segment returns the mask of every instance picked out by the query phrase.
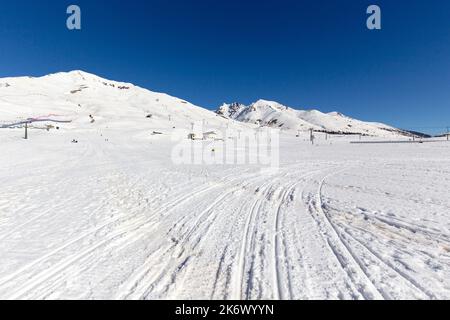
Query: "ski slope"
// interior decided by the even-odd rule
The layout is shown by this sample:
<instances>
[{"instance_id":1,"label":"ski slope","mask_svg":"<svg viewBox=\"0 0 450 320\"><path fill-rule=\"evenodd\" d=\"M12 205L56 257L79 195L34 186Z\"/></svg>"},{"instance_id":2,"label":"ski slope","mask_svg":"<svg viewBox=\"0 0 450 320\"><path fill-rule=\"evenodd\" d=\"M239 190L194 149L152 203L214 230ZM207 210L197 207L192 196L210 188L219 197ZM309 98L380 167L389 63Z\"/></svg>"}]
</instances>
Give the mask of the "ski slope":
<instances>
[{"instance_id":1,"label":"ski slope","mask_svg":"<svg viewBox=\"0 0 450 320\"><path fill-rule=\"evenodd\" d=\"M140 128L151 128L166 135L171 135L174 131L183 129L190 130L193 124L200 122L209 127L216 130L229 126L245 129L250 126L235 122L231 123L227 120L206 109L196 106L182 99L144 89L132 84L105 79L83 71L71 71L58 73L36 78L30 77L0 78L0 127L5 126L28 119L46 117L53 120L61 120L70 121L71 125L63 127L67 129L84 130L91 130L95 128L113 128L121 130L133 130L140 133Z\"/></svg>"},{"instance_id":2,"label":"ski slope","mask_svg":"<svg viewBox=\"0 0 450 320\"><path fill-rule=\"evenodd\" d=\"M282 135L280 171L274 173L261 171L258 166L175 166L168 161L173 143L163 137L144 139L127 135L121 130L81 131L76 134L79 144L70 144L73 132L49 132L32 129L29 140L21 139L22 129L9 129L1 133L0 187L0 298L7 299L398 299L425 299L450 298L450 234L449 229L450 145L446 142L397 145L350 145L347 138L334 137L330 140L318 140L315 146L290 136Z\"/></svg>"},{"instance_id":3,"label":"ski slope","mask_svg":"<svg viewBox=\"0 0 450 320\"><path fill-rule=\"evenodd\" d=\"M284 130L279 140L280 162L278 170L270 170L262 164L174 164L173 151L181 139L188 140L178 130L192 130L192 124L201 122L203 130L221 132L225 127L235 136L258 130L258 125L234 121L171 96L153 92L125 83L107 80L80 71L37 78L0 78L0 151L0 299L428 299L450 299L450 293L450 168L450 143L442 139L424 143L380 144L349 144L360 137L316 134L315 145L310 144L308 135ZM192 144L218 153L223 146L220 134L218 139L196 140ZM363 141L383 141L395 139L408 143L409 138L393 133L386 137L362 137ZM26 119L55 120L30 123L27 141L23 139L24 130L21 125L10 125Z\"/></svg>"}]
</instances>

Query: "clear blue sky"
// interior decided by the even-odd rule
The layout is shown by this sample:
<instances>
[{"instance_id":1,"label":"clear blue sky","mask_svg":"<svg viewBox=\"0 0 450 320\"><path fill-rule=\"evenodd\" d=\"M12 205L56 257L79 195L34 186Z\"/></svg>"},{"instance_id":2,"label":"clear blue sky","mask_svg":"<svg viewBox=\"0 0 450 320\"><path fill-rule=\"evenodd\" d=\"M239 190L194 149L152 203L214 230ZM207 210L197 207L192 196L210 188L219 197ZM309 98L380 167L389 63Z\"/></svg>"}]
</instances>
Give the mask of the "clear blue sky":
<instances>
[{"instance_id":1,"label":"clear blue sky","mask_svg":"<svg viewBox=\"0 0 450 320\"><path fill-rule=\"evenodd\" d=\"M224 0L72 0L20 0L10 1L0 0L0 77L26 75L38 76L54 72L80 69L109 78L131 82L155 91L161 91L189 100L198 105L213 109L222 103L235 101L250 103L260 98L271 99L296 108L317 108L323 111L339 111L354 117L366 120L381 121L406 128L445 126L450 124L450 0L369 0L299 0L295 1L271 0L246 1ZM71 4L78 4L82 11L82 31L70 31L66 29L66 7ZM371 4L378 4L382 10L382 31L369 31L366 27L366 8Z\"/></svg>"}]
</instances>

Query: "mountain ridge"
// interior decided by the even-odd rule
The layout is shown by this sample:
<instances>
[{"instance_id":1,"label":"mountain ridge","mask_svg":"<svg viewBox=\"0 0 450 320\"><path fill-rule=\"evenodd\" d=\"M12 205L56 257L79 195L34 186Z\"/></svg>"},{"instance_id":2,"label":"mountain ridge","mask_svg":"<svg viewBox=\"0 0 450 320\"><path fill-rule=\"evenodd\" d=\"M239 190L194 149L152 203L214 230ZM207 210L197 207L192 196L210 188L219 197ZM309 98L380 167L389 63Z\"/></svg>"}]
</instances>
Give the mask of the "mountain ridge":
<instances>
[{"instance_id":1,"label":"mountain ridge","mask_svg":"<svg viewBox=\"0 0 450 320\"><path fill-rule=\"evenodd\" d=\"M297 110L277 102L261 99L247 106L239 103L224 104L215 112L195 105L187 101L164 93L156 92L129 83L106 79L91 73L80 70L66 72L60 72L38 77L14 77L0 78L0 121L5 121L36 117L49 114L59 114L77 124L89 124L93 117L104 125L124 127L137 126L146 118L146 126L150 121L154 127L165 129L178 127L191 128L193 123L201 121L216 129L227 127L232 120L232 126L242 126L248 129L256 127L268 127L294 132L311 130L339 134L358 134L374 136L412 135L404 131L381 123L359 121L346 116L339 112L323 113L317 110Z\"/></svg>"},{"instance_id":2,"label":"mountain ridge","mask_svg":"<svg viewBox=\"0 0 450 320\"><path fill-rule=\"evenodd\" d=\"M360 134L374 136L386 136L395 135L410 136L410 133L382 123L374 122L368 122L357 120L336 111L325 113L315 109L305 110L299 110L286 106L275 101L261 99L249 105L246 105L236 102L229 104L225 103L216 110L216 113L223 117L247 123L255 124L264 127L272 127L287 131L307 131L311 130L333 134Z\"/></svg>"}]
</instances>

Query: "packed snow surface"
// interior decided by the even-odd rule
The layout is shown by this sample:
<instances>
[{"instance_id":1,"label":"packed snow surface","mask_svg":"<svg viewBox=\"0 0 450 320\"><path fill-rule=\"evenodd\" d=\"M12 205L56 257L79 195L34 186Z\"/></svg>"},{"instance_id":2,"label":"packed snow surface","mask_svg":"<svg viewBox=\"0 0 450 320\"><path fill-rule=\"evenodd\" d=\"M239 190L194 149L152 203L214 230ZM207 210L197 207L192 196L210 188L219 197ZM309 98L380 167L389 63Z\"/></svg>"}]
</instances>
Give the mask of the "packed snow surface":
<instances>
[{"instance_id":1,"label":"packed snow surface","mask_svg":"<svg viewBox=\"0 0 450 320\"><path fill-rule=\"evenodd\" d=\"M280 170L264 170L264 165L175 165L171 156L176 143L169 134L173 127L189 127L191 121L204 120L213 130L228 126L234 130L254 130L252 126L228 120L176 98L154 93L126 84L105 81L85 73L70 73L47 77L48 89L35 91L36 79L0 79L0 122L7 123L25 118L56 115L72 122L59 124L60 129L42 130L39 123L29 128L29 140L23 140L23 127L0 129L0 298L5 299L398 299L450 299L450 144L445 139L427 143L381 144L349 144L358 137L318 134L314 146L305 137L285 132L280 135ZM206 148L221 149L220 141L193 141ZM383 139L363 137L369 141Z\"/></svg>"}]
</instances>

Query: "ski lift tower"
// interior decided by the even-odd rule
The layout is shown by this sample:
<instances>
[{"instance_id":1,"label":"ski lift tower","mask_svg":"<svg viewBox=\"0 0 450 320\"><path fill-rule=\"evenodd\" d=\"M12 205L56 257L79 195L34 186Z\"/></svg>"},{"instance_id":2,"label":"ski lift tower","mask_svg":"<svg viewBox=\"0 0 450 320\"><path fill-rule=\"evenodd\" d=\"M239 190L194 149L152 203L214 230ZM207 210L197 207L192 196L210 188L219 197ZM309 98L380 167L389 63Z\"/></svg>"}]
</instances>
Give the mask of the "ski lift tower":
<instances>
[{"instance_id":1,"label":"ski lift tower","mask_svg":"<svg viewBox=\"0 0 450 320\"><path fill-rule=\"evenodd\" d=\"M314 145L314 137L315 139L314 134L314 130L312 127L310 130L310 140L313 145Z\"/></svg>"}]
</instances>

